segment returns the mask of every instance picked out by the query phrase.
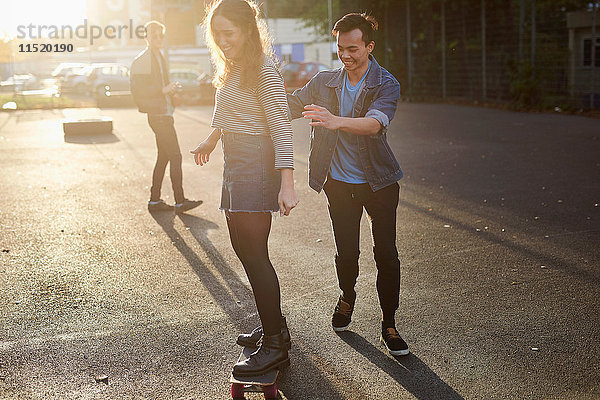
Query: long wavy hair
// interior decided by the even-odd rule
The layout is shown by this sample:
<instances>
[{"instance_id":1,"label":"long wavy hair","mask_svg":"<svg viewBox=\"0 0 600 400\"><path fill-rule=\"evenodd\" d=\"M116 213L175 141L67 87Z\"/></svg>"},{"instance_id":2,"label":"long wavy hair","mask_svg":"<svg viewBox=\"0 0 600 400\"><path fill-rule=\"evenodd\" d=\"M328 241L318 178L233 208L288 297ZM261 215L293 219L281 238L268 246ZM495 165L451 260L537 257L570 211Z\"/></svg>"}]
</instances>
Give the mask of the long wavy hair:
<instances>
[{"instance_id":1,"label":"long wavy hair","mask_svg":"<svg viewBox=\"0 0 600 400\"><path fill-rule=\"evenodd\" d=\"M234 60L228 60L216 43L213 32L212 21L215 16L222 16L241 29L245 39L245 43L241 51L240 57L236 59L235 63L239 63L242 67L241 86L251 87L256 84L259 71L266 57L273 59L273 52L267 27L260 15L260 11L256 3L251 0L215 0L208 6L204 24L206 31L206 41L211 53L211 58L216 72L213 78L213 84L217 87L221 87L229 77L234 64Z\"/></svg>"}]
</instances>

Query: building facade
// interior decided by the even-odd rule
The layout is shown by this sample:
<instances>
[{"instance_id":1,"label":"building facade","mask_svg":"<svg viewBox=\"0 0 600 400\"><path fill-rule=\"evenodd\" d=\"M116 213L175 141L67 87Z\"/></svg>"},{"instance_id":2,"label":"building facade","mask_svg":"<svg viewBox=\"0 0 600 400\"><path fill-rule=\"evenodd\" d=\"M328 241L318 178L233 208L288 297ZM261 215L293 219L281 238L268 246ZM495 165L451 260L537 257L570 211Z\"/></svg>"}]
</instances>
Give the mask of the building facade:
<instances>
[{"instance_id":1,"label":"building facade","mask_svg":"<svg viewBox=\"0 0 600 400\"><path fill-rule=\"evenodd\" d=\"M600 108L600 24L594 18L592 12L586 11L572 12L567 15L567 25L569 32L569 93L575 104L579 104L585 108L589 108L592 100L593 102L593 108Z\"/></svg>"}]
</instances>

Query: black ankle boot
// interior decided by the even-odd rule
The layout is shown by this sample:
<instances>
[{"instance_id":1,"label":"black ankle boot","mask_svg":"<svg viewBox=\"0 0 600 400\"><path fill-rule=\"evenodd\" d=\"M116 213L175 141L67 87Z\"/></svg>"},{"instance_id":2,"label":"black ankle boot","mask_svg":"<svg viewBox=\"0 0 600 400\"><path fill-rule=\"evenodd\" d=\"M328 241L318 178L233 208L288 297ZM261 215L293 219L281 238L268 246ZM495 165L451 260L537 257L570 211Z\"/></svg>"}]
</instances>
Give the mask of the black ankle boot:
<instances>
[{"instance_id":1,"label":"black ankle boot","mask_svg":"<svg viewBox=\"0 0 600 400\"><path fill-rule=\"evenodd\" d=\"M261 338L263 334L262 326L255 328L251 333L247 334L240 334L236 341L237 344L244 347L258 347ZM283 315L281 318L281 331L283 338L288 350L291 348L291 341L289 331L287 327L286 319Z\"/></svg>"},{"instance_id":2,"label":"black ankle boot","mask_svg":"<svg viewBox=\"0 0 600 400\"><path fill-rule=\"evenodd\" d=\"M249 358L234 365L233 370L233 375L246 376L254 376L263 374L282 365L289 363L287 346L281 333L276 335L263 335L262 341L258 350L251 354Z\"/></svg>"},{"instance_id":3,"label":"black ankle boot","mask_svg":"<svg viewBox=\"0 0 600 400\"><path fill-rule=\"evenodd\" d=\"M257 326L252 332L248 334L243 333L238 336L236 342L239 345L245 347L251 347L253 348L258 347L258 344L263 334L262 326Z\"/></svg>"}]
</instances>

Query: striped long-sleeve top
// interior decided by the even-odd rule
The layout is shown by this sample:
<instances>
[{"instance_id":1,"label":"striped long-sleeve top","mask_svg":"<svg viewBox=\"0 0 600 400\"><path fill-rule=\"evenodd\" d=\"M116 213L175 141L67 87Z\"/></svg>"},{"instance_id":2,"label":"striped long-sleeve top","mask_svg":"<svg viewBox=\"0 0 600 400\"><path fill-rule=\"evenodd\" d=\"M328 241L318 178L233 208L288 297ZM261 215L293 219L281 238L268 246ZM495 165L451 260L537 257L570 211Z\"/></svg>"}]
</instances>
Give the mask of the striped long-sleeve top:
<instances>
[{"instance_id":1,"label":"striped long-sleeve top","mask_svg":"<svg viewBox=\"0 0 600 400\"><path fill-rule=\"evenodd\" d=\"M281 76L271 60L265 60L258 77L258 84L253 88L240 87L241 67L234 66L228 79L216 92L214 109L211 126L229 132L248 134L270 134L274 145L276 169L294 168L293 155L292 130L290 121L286 94Z\"/></svg>"}]
</instances>

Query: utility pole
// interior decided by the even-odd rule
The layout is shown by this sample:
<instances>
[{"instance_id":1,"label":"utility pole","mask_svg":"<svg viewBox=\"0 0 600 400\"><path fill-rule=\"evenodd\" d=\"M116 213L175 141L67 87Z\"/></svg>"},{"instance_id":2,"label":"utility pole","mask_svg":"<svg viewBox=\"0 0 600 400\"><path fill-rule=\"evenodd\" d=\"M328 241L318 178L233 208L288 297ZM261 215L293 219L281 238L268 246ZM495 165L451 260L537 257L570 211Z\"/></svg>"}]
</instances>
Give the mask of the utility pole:
<instances>
[{"instance_id":1,"label":"utility pole","mask_svg":"<svg viewBox=\"0 0 600 400\"><path fill-rule=\"evenodd\" d=\"M536 0L531 0L531 57L530 61L532 69L532 73L535 74L535 64L536 42Z\"/></svg>"},{"instance_id":2,"label":"utility pole","mask_svg":"<svg viewBox=\"0 0 600 400\"><path fill-rule=\"evenodd\" d=\"M442 98L444 99L446 98L447 84L447 77L446 54L446 28L445 5L445 0L441 0L441 45L442 67Z\"/></svg>"},{"instance_id":3,"label":"utility pole","mask_svg":"<svg viewBox=\"0 0 600 400\"><path fill-rule=\"evenodd\" d=\"M597 5L597 0L594 0L592 4L592 27L591 50L591 85L590 104L590 108L593 110L595 107L595 83L596 57L596 47L598 46L596 34L596 23Z\"/></svg>"},{"instance_id":4,"label":"utility pole","mask_svg":"<svg viewBox=\"0 0 600 400\"><path fill-rule=\"evenodd\" d=\"M192 21L194 29L194 39L193 43L194 47L198 46L197 39L198 26L197 17L197 10L195 2L195 0L190 0L190 4L192 15Z\"/></svg>"},{"instance_id":5,"label":"utility pole","mask_svg":"<svg viewBox=\"0 0 600 400\"><path fill-rule=\"evenodd\" d=\"M525 0L520 0L520 4L519 25L519 34L518 55L519 61L523 61L523 41L524 31L525 9Z\"/></svg>"},{"instance_id":6,"label":"utility pole","mask_svg":"<svg viewBox=\"0 0 600 400\"><path fill-rule=\"evenodd\" d=\"M385 68L389 68L389 55L390 51L389 44L389 32L388 28L389 24L389 20L388 16L389 12L389 1L387 0L385 1L384 10L384 44L385 48L384 59Z\"/></svg>"},{"instance_id":7,"label":"utility pole","mask_svg":"<svg viewBox=\"0 0 600 400\"><path fill-rule=\"evenodd\" d=\"M167 33L164 37L163 42L163 49L164 57L166 61L167 65L170 65L169 49L169 34L167 29ZM163 0L163 22L166 27L167 25L167 21L168 7L167 0Z\"/></svg>"},{"instance_id":8,"label":"utility pole","mask_svg":"<svg viewBox=\"0 0 600 400\"><path fill-rule=\"evenodd\" d=\"M412 89L412 73L413 75L412 66L412 53L411 55L412 47L411 29L410 6L410 0L406 0L406 22L407 38L406 37L407 44L407 62L408 86L409 96L411 95Z\"/></svg>"},{"instance_id":9,"label":"utility pole","mask_svg":"<svg viewBox=\"0 0 600 400\"><path fill-rule=\"evenodd\" d=\"M486 68L487 70L486 63L486 5L485 0L481 0L481 30L482 52L481 56L482 58L482 100L485 102L487 98L487 81Z\"/></svg>"},{"instance_id":10,"label":"utility pole","mask_svg":"<svg viewBox=\"0 0 600 400\"><path fill-rule=\"evenodd\" d=\"M328 0L328 37L329 49L328 53L329 57L329 64L330 68L333 68L333 45L332 38L331 34L329 34L333 28L333 19L332 0Z\"/></svg>"}]
</instances>

